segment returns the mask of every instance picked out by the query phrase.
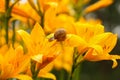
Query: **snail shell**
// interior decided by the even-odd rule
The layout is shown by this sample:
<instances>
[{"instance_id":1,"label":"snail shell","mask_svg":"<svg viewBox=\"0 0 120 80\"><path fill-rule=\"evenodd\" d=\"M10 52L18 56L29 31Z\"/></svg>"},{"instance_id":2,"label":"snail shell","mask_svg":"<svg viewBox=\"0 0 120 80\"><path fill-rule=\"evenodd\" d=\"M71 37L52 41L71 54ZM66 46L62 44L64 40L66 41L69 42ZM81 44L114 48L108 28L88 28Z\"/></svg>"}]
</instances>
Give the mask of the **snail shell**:
<instances>
[{"instance_id":1,"label":"snail shell","mask_svg":"<svg viewBox=\"0 0 120 80\"><path fill-rule=\"evenodd\" d=\"M56 30L54 34L54 39L56 39L58 41L64 41L66 38L66 30L62 28L57 30Z\"/></svg>"}]
</instances>

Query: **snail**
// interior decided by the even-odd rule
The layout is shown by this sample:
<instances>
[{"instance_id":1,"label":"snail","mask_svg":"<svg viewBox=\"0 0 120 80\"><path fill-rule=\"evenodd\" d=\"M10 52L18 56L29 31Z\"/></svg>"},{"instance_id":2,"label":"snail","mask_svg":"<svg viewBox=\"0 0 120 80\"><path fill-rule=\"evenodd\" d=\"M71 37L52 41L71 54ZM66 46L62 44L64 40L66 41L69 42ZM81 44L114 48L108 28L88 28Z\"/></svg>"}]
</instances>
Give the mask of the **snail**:
<instances>
[{"instance_id":1,"label":"snail","mask_svg":"<svg viewBox=\"0 0 120 80\"><path fill-rule=\"evenodd\" d=\"M54 40L55 39L60 42L65 40L66 38L66 30L62 28L57 30L56 30L54 34L54 37L51 37L49 40L50 42Z\"/></svg>"}]
</instances>

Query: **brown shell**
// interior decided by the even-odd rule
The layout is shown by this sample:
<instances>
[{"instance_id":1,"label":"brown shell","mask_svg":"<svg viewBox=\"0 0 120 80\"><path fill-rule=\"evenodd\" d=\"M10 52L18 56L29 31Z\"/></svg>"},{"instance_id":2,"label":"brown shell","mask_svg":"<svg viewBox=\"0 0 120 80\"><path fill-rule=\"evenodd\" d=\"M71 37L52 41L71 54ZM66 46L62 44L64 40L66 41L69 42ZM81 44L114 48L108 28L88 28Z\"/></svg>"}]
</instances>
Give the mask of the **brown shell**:
<instances>
[{"instance_id":1,"label":"brown shell","mask_svg":"<svg viewBox=\"0 0 120 80\"><path fill-rule=\"evenodd\" d=\"M65 29L61 29L63 28L56 30L54 34L54 39L57 39L57 41L64 41L66 38L66 33Z\"/></svg>"}]
</instances>

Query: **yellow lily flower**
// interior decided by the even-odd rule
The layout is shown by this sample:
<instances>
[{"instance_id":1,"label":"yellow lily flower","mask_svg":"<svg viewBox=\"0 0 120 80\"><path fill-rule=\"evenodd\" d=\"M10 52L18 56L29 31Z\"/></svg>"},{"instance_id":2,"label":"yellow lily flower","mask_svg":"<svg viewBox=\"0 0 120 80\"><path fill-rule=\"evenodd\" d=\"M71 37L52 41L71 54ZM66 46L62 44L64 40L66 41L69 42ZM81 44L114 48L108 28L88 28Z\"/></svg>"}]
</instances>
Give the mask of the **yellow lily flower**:
<instances>
[{"instance_id":1,"label":"yellow lily flower","mask_svg":"<svg viewBox=\"0 0 120 80\"><path fill-rule=\"evenodd\" d=\"M50 33L55 31L56 29L61 28L65 28L67 32L71 30L70 29L73 31L74 27L73 27L75 19L74 18L74 17L64 14L61 14L57 15L57 8L54 8L52 7L48 9L45 14L44 19L45 17L44 25L44 29L46 33ZM71 28L68 28L68 26L71 27Z\"/></svg>"},{"instance_id":2,"label":"yellow lily flower","mask_svg":"<svg viewBox=\"0 0 120 80\"><path fill-rule=\"evenodd\" d=\"M99 9L102 8L106 7L112 4L113 2L113 0L99 0L99 1L87 7L84 11L85 13L89 13Z\"/></svg>"},{"instance_id":3,"label":"yellow lily flower","mask_svg":"<svg viewBox=\"0 0 120 80\"><path fill-rule=\"evenodd\" d=\"M46 11L45 16L45 21L44 28L47 34L48 33L53 32L58 28L63 28L65 29L67 33L76 34L83 38L84 39L80 42L88 43L87 42L88 37L91 38L91 35L82 35L86 33L86 34L91 34L92 32L93 31L97 31L95 32L96 34L96 35L101 33L105 31L104 30L103 26L99 25L97 25L97 23L100 24L99 20L98 22L96 21L97 22L91 21L85 21L85 18L83 23L83 21L80 21L76 23L77 25L73 25L75 24L75 19L72 17L65 14L58 14L60 15L56 16L56 10L54 8L50 8ZM64 50L63 53L58 56L54 62L54 64L55 68L59 69L63 68L67 70L69 72L71 70L72 60L69 56L69 59L67 55L69 53L72 57L72 52L74 51L70 52L68 50L66 47L67 50ZM79 46L79 51L80 53L84 53L88 48L88 46L86 45L83 45ZM90 28L91 29L93 30L91 30L90 31L90 32L87 33L84 31L88 30L88 32ZM74 43L71 45L78 43L77 41L73 41L72 43ZM99 27L97 29L97 26L101 26ZM91 28L90 26L89 24L91 24ZM80 26L77 26L79 25L80 23ZM93 26L96 25L96 27ZM77 37L76 39L78 40ZM76 45L77 46L80 44ZM70 51L71 49L69 48ZM66 43L68 43L67 41ZM59 61L59 65L58 63ZM84 25L85 24L87 25ZM74 38L75 40L75 37Z\"/></svg>"},{"instance_id":4,"label":"yellow lily flower","mask_svg":"<svg viewBox=\"0 0 120 80\"><path fill-rule=\"evenodd\" d=\"M14 50L12 47L12 46L5 52L7 53L0 53L0 79L5 80L11 78L17 78L23 80L23 79L21 79L23 75L24 77L24 79L29 80L32 80L31 77L28 77L30 76L19 74L25 71L27 69L28 65L28 60L25 60L26 56L24 56L23 50L21 46L18 47Z\"/></svg>"},{"instance_id":5,"label":"yellow lily flower","mask_svg":"<svg viewBox=\"0 0 120 80\"><path fill-rule=\"evenodd\" d=\"M111 55L109 54L115 46L115 45L117 41L117 35L110 33L104 33L93 37L93 38L89 41L93 44L99 45L99 47L100 48L96 47L98 50L97 51L94 49L89 49L87 53L85 54L84 59L91 61L95 61L106 60L112 60L113 61L113 65L112 68L115 68L117 66L117 62L116 59L120 59L120 56L118 55ZM99 52L101 47L102 50L103 48L103 51Z\"/></svg>"},{"instance_id":6,"label":"yellow lily flower","mask_svg":"<svg viewBox=\"0 0 120 80\"><path fill-rule=\"evenodd\" d=\"M27 22L28 20L32 22L33 24L33 21L37 21L40 22L40 17L36 12L31 6L32 5L28 4L28 2L24 3L15 4L13 8L12 7L12 11L11 15L13 16L12 20L18 19L22 21ZM5 12L5 0L1 0L0 11L1 12ZM9 7L13 4L10 0L10 4ZM32 12L30 15L29 11L33 11ZM36 17L38 18L35 18Z\"/></svg>"},{"instance_id":7,"label":"yellow lily flower","mask_svg":"<svg viewBox=\"0 0 120 80\"><path fill-rule=\"evenodd\" d=\"M56 35L55 39L51 42L49 42L49 38L46 38L43 30L39 24L37 22L36 24L31 32L30 36L27 32L26 32L22 30L19 30L18 32L22 38L28 50L28 52L31 56L31 58L37 62L38 62L38 67L41 69L45 67L47 65L52 61L61 53L62 49L61 47L62 47L59 41L58 40ZM65 46L78 46L78 44L85 45L87 45L81 38L73 34L69 34L65 37L67 38L62 42ZM60 36L59 33L60 32L55 32L57 33L55 34ZM37 37L36 35L37 33Z\"/></svg>"},{"instance_id":8,"label":"yellow lily flower","mask_svg":"<svg viewBox=\"0 0 120 80\"><path fill-rule=\"evenodd\" d=\"M12 19L19 19L26 22L29 20L32 22L32 19L34 21L41 22L41 17L42 15L40 14L44 14L47 10L48 9L51 7L56 7L57 9L58 14L60 12L65 12L66 11L66 7L65 9L68 0L57 1L55 0L38 0L38 2L36 2L40 5L36 5L33 0L28 0L30 1L26 1L25 3L20 3L15 5L12 10L12 15L14 18ZM31 15L29 12L30 10L32 13Z\"/></svg>"},{"instance_id":9,"label":"yellow lily flower","mask_svg":"<svg viewBox=\"0 0 120 80\"><path fill-rule=\"evenodd\" d=\"M46 38L45 37L44 31L43 30L39 24L38 23L34 26L33 30L32 30L30 35L26 32L22 30L19 30L18 32L22 38L26 46L28 51L28 55L30 55L30 59L31 59L36 62L37 62L36 66L37 65L36 69L40 69L40 71L38 75L41 76L39 75L43 76L42 75L46 77L47 75L48 79L50 77L47 73L49 72L46 72L46 75L43 75L41 72L42 69L45 69L43 68L49 64L49 63L55 59L60 52L60 45L55 44L56 41L48 42L50 41ZM37 37L36 35L37 33Z\"/></svg>"},{"instance_id":10,"label":"yellow lily flower","mask_svg":"<svg viewBox=\"0 0 120 80\"><path fill-rule=\"evenodd\" d=\"M95 25L86 23L88 24L86 24L76 23L76 31L75 35L76 34L83 38L88 44L88 46L86 47L78 47L79 53L82 54L86 52L86 54L82 57L85 59L90 61L94 61L107 60L112 60L114 62L112 68L113 66L113 68L117 66L117 64L116 59L120 59L120 56L118 55L111 55L109 54L113 48L114 48L117 41L117 35L113 34L109 32L104 32L104 27L101 25L99 24Z\"/></svg>"},{"instance_id":11,"label":"yellow lily flower","mask_svg":"<svg viewBox=\"0 0 120 80\"><path fill-rule=\"evenodd\" d=\"M109 32L104 32L104 26L102 26L99 22L98 24L88 23L90 22L86 23L82 23L78 21L78 22L75 23L74 28L70 26L69 25L68 30L73 30L71 31L68 31L68 33L72 32L73 31L73 34L75 34L81 37L84 42L88 44L86 45L79 45L79 42L77 46L79 47L78 48L79 54L81 54L81 55L85 53L86 53L85 56L82 57L86 60L92 61L107 60L112 60L114 62L112 68L113 66L113 68L117 66L117 64L116 59L120 59L120 56L118 55L111 55L109 54L111 51L115 46L117 38L117 36ZM67 27L66 28L67 30Z\"/></svg>"}]
</instances>

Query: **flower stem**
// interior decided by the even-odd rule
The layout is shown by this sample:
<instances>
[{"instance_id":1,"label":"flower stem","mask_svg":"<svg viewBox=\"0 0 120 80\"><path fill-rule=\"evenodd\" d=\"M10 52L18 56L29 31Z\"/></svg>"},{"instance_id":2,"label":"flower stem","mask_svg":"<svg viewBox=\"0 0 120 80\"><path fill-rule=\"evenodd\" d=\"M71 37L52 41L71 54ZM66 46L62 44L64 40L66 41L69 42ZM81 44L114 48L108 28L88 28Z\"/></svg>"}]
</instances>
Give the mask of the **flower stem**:
<instances>
[{"instance_id":1,"label":"flower stem","mask_svg":"<svg viewBox=\"0 0 120 80\"><path fill-rule=\"evenodd\" d=\"M71 71L69 80L72 80L73 76L73 74L75 70L76 66L75 68L76 61L76 57L75 59L77 52L77 48L74 48L73 57L73 61L72 70Z\"/></svg>"},{"instance_id":2,"label":"flower stem","mask_svg":"<svg viewBox=\"0 0 120 80\"><path fill-rule=\"evenodd\" d=\"M33 73L32 76L33 80L37 80L37 77L40 70L36 70L38 71L35 71L34 75Z\"/></svg>"},{"instance_id":3,"label":"flower stem","mask_svg":"<svg viewBox=\"0 0 120 80\"><path fill-rule=\"evenodd\" d=\"M83 59L79 53L78 52L77 48L74 48L73 58L73 62L72 69L71 71L69 80L73 80L75 70L76 70L79 65L83 60Z\"/></svg>"},{"instance_id":4,"label":"flower stem","mask_svg":"<svg viewBox=\"0 0 120 80\"><path fill-rule=\"evenodd\" d=\"M41 11L39 1L37 1L38 9L38 13L41 17L41 21L40 24L43 29L44 27L44 13Z\"/></svg>"},{"instance_id":5,"label":"flower stem","mask_svg":"<svg viewBox=\"0 0 120 80\"><path fill-rule=\"evenodd\" d=\"M6 0L5 3L5 12L6 10L5 17L5 25L6 37L6 42L8 45L8 24L10 16L9 13L10 15L9 10L9 1L11 0Z\"/></svg>"},{"instance_id":6,"label":"flower stem","mask_svg":"<svg viewBox=\"0 0 120 80\"><path fill-rule=\"evenodd\" d=\"M36 71L36 62L35 62L31 60L31 68L32 78L33 80L37 80L37 77L40 71L40 69L39 67Z\"/></svg>"},{"instance_id":7,"label":"flower stem","mask_svg":"<svg viewBox=\"0 0 120 80\"><path fill-rule=\"evenodd\" d=\"M68 80L72 80L73 78L73 74L75 70L75 67L73 63L71 74L70 72L70 79Z\"/></svg>"},{"instance_id":8,"label":"flower stem","mask_svg":"<svg viewBox=\"0 0 120 80\"><path fill-rule=\"evenodd\" d=\"M13 6L20 0L16 0L11 6L9 6L10 2L10 0L5 0L5 23L4 21L5 26L6 36L6 42L8 45L9 40L8 37L9 39L8 33L9 27L8 23L9 25L9 21L11 17L11 13Z\"/></svg>"},{"instance_id":9,"label":"flower stem","mask_svg":"<svg viewBox=\"0 0 120 80\"><path fill-rule=\"evenodd\" d=\"M12 42L12 43L14 47L15 39L15 35L16 37L15 30L15 22L17 21L14 21L12 22L13 26L13 31Z\"/></svg>"}]
</instances>

